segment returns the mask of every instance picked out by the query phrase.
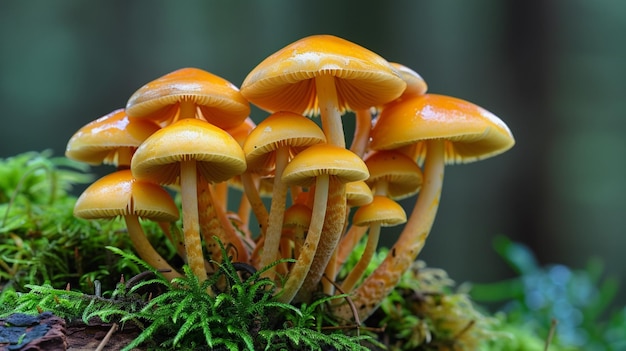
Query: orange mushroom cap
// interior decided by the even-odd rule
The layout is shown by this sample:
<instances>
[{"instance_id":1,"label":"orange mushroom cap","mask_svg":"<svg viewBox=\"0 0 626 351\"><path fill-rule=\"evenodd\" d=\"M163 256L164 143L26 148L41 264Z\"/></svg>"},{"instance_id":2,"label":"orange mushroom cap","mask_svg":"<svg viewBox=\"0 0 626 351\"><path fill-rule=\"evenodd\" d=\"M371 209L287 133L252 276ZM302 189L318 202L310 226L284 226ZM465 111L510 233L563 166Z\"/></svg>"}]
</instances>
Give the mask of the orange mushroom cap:
<instances>
[{"instance_id":1,"label":"orange mushroom cap","mask_svg":"<svg viewBox=\"0 0 626 351\"><path fill-rule=\"evenodd\" d=\"M242 83L241 92L249 101L270 112L285 110L301 114L318 114L318 109L315 83L312 78L321 75L331 75L335 77L340 111L364 109L388 102L400 96L406 85L397 72L385 59L371 51L344 39L329 35L313 35L294 42L268 57L252 70Z\"/></svg>"},{"instance_id":2,"label":"orange mushroom cap","mask_svg":"<svg viewBox=\"0 0 626 351\"><path fill-rule=\"evenodd\" d=\"M183 68L167 74L141 87L129 98L126 108L128 115L134 117L149 117L161 122L174 119L178 111L177 107L181 101L191 101L195 103L201 112L201 118L223 129L233 128L241 124L250 113L250 107L248 102L241 94L238 88L230 82L216 75L197 68Z\"/></svg>"},{"instance_id":3,"label":"orange mushroom cap","mask_svg":"<svg viewBox=\"0 0 626 351\"><path fill-rule=\"evenodd\" d=\"M88 219L111 218L128 215L134 215L155 221L170 222L178 220L179 216L179 211L173 200L167 191L157 184L140 180L134 178L129 170L123 170L106 175L90 185L81 195L75 204L74 215L80 218Z\"/></svg>"},{"instance_id":4,"label":"orange mushroom cap","mask_svg":"<svg viewBox=\"0 0 626 351\"><path fill-rule=\"evenodd\" d=\"M505 123L492 113L470 102L449 96L433 94L428 94L396 101L386 106L379 116L378 120L371 133L371 148L380 150L385 149L395 149L429 139L445 139L445 157L447 163L466 163L494 156L504 152L512 147L515 142L511 132ZM425 149L421 146L420 153Z\"/></svg>"},{"instance_id":5,"label":"orange mushroom cap","mask_svg":"<svg viewBox=\"0 0 626 351\"><path fill-rule=\"evenodd\" d=\"M415 96L424 95L428 88L427 84L421 76L416 72L410 68L404 65L394 62L389 63L397 70L401 77L406 83L406 88L402 94L402 97Z\"/></svg>"},{"instance_id":6,"label":"orange mushroom cap","mask_svg":"<svg viewBox=\"0 0 626 351\"><path fill-rule=\"evenodd\" d=\"M369 173L363 160L351 151L328 144L316 144L300 152L286 167L282 177L283 181L290 185L308 186L313 184L314 180L318 175L327 174L335 177L342 182L346 183L368 179Z\"/></svg>"},{"instance_id":7,"label":"orange mushroom cap","mask_svg":"<svg viewBox=\"0 0 626 351\"><path fill-rule=\"evenodd\" d=\"M119 166L128 166L133 153L141 143L160 128L157 124L149 120L135 119L129 118L123 109L118 109L93 121L80 128L70 139L66 148L65 154L68 158L93 165L106 164L111 164Z\"/></svg>"},{"instance_id":8,"label":"orange mushroom cap","mask_svg":"<svg viewBox=\"0 0 626 351\"><path fill-rule=\"evenodd\" d=\"M406 213L402 207L395 201L385 196L375 195L372 202L369 204L358 208L353 217L353 224L359 226L368 226L374 223L378 223L382 226L393 226L401 224L407 221Z\"/></svg>"},{"instance_id":9,"label":"orange mushroom cap","mask_svg":"<svg viewBox=\"0 0 626 351\"><path fill-rule=\"evenodd\" d=\"M369 187L365 181L357 181L355 182L350 182L346 184L346 198L348 206L352 206L357 207L365 205L371 203L373 199L373 195Z\"/></svg>"},{"instance_id":10,"label":"orange mushroom cap","mask_svg":"<svg viewBox=\"0 0 626 351\"><path fill-rule=\"evenodd\" d=\"M416 194L420 189L423 180L422 171L415 161L404 154L397 151L389 150L374 151L364 160L371 175L366 182L370 187L375 188L377 183L385 182L385 194L394 199L399 200Z\"/></svg>"},{"instance_id":11,"label":"orange mushroom cap","mask_svg":"<svg viewBox=\"0 0 626 351\"><path fill-rule=\"evenodd\" d=\"M131 164L133 175L139 179L147 179L162 184L175 184L180 174L180 161L191 158L195 159L199 172L210 182L221 182L244 172L246 168L245 159L242 149L234 138L223 130L204 121L195 119L183 119L161 129L146 140L137 150Z\"/></svg>"},{"instance_id":12,"label":"orange mushroom cap","mask_svg":"<svg viewBox=\"0 0 626 351\"><path fill-rule=\"evenodd\" d=\"M253 129L245 141L243 148L249 170L254 172L265 173L273 169L275 161L275 151L283 146L289 148L289 156L292 157L300 151L312 145L321 143L326 141L326 137L320 127L309 119L301 115L285 111L274 113L258 124L257 128Z\"/></svg>"}]
</instances>

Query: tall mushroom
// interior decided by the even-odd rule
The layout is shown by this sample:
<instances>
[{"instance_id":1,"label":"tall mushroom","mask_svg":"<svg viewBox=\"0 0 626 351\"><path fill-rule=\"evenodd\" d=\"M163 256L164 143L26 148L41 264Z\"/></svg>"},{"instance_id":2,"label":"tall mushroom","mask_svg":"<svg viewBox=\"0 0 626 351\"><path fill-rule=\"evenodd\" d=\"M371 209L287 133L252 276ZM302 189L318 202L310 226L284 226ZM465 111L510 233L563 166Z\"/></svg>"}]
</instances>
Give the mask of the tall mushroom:
<instances>
[{"instance_id":1,"label":"tall mushroom","mask_svg":"<svg viewBox=\"0 0 626 351\"><path fill-rule=\"evenodd\" d=\"M266 58L248 74L241 86L241 93L252 103L270 112L289 111L300 114L320 114L322 127L328 143L341 148L345 148L345 139L342 125L341 114L347 110L357 110L364 109L391 101L400 96L406 85L392 66L383 58L377 54L352 42L330 35L313 35L294 42ZM315 267L327 264L329 257L325 256L327 252L333 253L334 247L330 249L324 248L315 258ZM336 183L337 189L329 189L337 194L336 201L342 202L345 208L345 191L343 183ZM323 231L328 238L321 243L336 243L342 232ZM312 275L306 285L310 291L318 283L321 276L321 271L320 276ZM344 229L336 223L326 223L328 229ZM337 218L342 224L346 218ZM325 217L329 220L336 217Z\"/></svg>"},{"instance_id":2,"label":"tall mushroom","mask_svg":"<svg viewBox=\"0 0 626 351\"><path fill-rule=\"evenodd\" d=\"M415 205L401 234L383 262L354 292L352 296L361 319L367 318L396 285L402 275L410 266L421 250L429 233L436 214L443 182L444 168L445 163L470 162L497 155L514 146L514 138L505 123L488 111L467 101L443 95L427 94L400 100L385 107L372 131L371 148L376 149L393 149L416 143L424 143L425 156L424 173L424 181ZM352 314L350 309L345 303L337 307L334 312L340 319L349 320Z\"/></svg>"},{"instance_id":3,"label":"tall mushroom","mask_svg":"<svg viewBox=\"0 0 626 351\"><path fill-rule=\"evenodd\" d=\"M341 119L341 115L346 109L351 110L364 109L391 101L401 95L406 85L386 60L371 51L349 41L330 35L315 35L301 39L287 46L268 57L252 70L241 85L241 92L250 102L270 112L281 111L290 111L301 114L321 113L322 127L330 144L345 148L345 143Z\"/></svg>"},{"instance_id":4,"label":"tall mushroom","mask_svg":"<svg viewBox=\"0 0 626 351\"><path fill-rule=\"evenodd\" d=\"M161 125L166 126L187 119L196 119L208 122L212 125L224 129L232 129L242 124L250 113L249 103L243 97L236 86L223 78L206 71L196 68L182 68L160 77L146 84L137 90L129 99L126 106L126 110L129 116L154 120ZM223 209L214 207L213 200L209 186L205 179L201 178L193 181L197 194L193 196L194 206L200 206L192 211L199 214L192 216L203 219L197 225L203 227L203 233L210 238L206 243L211 246L213 230L223 238L228 237L228 241L235 243L240 256L245 260L246 254L243 243L239 237L233 234L234 230L229 222L225 218ZM190 214L192 204L182 204L187 207L187 214ZM182 161L181 165L193 167L189 161ZM191 199L193 195L189 193L182 198ZM191 180L189 171L186 180ZM191 192L190 185L185 191ZM218 255L219 250L215 250Z\"/></svg>"},{"instance_id":5,"label":"tall mushroom","mask_svg":"<svg viewBox=\"0 0 626 351\"><path fill-rule=\"evenodd\" d=\"M151 180L160 184L173 184L180 182L183 219L184 240L188 263L194 274L201 280L206 279L206 275L199 230L197 190L197 176L203 177L210 182L221 182L244 172L246 167L245 157L241 148L235 139L223 130L205 121L187 118L178 121L163 128L149 137L137 150L131 162L131 168L133 175L139 179Z\"/></svg>"},{"instance_id":6,"label":"tall mushroom","mask_svg":"<svg viewBox=\"0 0 626 351\"><path fill-rule=\"evenodd\" d=\"M282 174L290 159L299 152L312 145L321 143L326 141L324 134L320 128L311 120L303 116L291 112L281 111L273 114L261 122L251 132L244 143L243 149L246 156L248 171L265 170L274 170L274 179L272 199L269 215L269 221L264 240L263 249L260 262L260 267L265 267L276 261L283 224L284 213L286 205L287 187L282 181ZM265 277L273 279L275 270L271 269L264 272Z\"/></svg>"},{"instance_id":7,"label":"tall mushroom","mask_svg":"<svg viewBox=\"0 0 626 351\"><path fill-rule=\"evenodd\" d=\"M159 222L173 222L178 220L179 214L178 209L168 192L159 185L149 182L135 179L129 170L121 170L105 176L90 185L80 196L75 204L74 213L76 217L87 219L106 219L118 217L124 217L130 239L138 255L154 268L163 270L163 274L168 280L181 276L154 248L147 238L139 221L139 217Z\"/></svg>"},{"instance_id":8,"label":"tall mushroom","mask_svg":"<svg viewBox=\"0 0 626 351\"><path fill-rule=\"evenodd\" d=\"M342 228L325 228L331 232L341 232L344 222L340 219L345 218L345 201L336 201L335 197L345 196L345 189L341 187L333 187L337 189L341 189L341 193L329 192L332 183L339 183L343 184L366 179L369 174L363 161L356 155L347 149L327 144L316 144L300 152L286 167L281 180L288 185L300 185L314 188L314 198L310 226L300 254L277 298L283 302L290 302L300 290L305 295L309 295L313 292L311 287L302 287L306 277L313 277L310 282L317 280L316 285L324 271L329 259L337 244L338 238L323 238L322 240L335 240L335 242L321 242L323 225L333 224ZM313 266L314 258L319 255L326 258L324 262L320 260ZM326 213L330 216L337 217L330 221L325 221Z\"/></svg>"}]
</instances>

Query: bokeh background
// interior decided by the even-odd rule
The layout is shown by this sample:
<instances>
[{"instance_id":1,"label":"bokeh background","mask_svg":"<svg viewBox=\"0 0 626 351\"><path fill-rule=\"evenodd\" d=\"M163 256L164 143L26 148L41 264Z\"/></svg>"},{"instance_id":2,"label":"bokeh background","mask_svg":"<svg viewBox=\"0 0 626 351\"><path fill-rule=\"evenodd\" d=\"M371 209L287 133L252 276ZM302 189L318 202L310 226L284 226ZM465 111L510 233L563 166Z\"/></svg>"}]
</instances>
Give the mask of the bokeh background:
<instances>
[{"instance_id":1,"label":"bokeh background","mask_svg":"<svg viewBox=\"0 0 626 351\"><path fill-rule=\"evenodd\" d=\"M483 106L502 118L514 132L518 144L506 154L481 162L447 167L439 216L421 257L430 265L445 268L457 282L491 282L513 274L491 248L494 236L503 235L531 246L542 263L561 263L581 269L592 256L604 261L607 275L625 277L624 252L626 245L626 2L615 0L534 0L344 1L328 0L306 1L159 1L4 0L0 2L0 158L27 151L50 149L62 156L68 139L82 125L124 105L131 94L143 84L175 69L192 66L205 69L240 85L249 71L265 57L293 41L312 34L334 34L364 46L390 60L405 64L420 73L428 82L430 91L460 97ZM253 109L252 118L259 122L267 114Z\"/></svg>"}]
</instances>

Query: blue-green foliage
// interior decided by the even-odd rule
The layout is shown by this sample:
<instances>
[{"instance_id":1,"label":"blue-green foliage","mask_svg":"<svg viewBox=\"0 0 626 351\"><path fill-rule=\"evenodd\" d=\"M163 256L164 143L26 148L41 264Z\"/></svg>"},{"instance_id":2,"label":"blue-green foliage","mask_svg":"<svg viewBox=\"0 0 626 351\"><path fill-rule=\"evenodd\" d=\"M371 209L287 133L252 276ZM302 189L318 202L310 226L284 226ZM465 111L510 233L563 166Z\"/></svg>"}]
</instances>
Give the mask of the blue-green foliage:
<instances>
[{"instance_id":1,"label":"blue-green foliage","mask_svg":"<svg viewBox=\"0 0 626 351\"><path fill-rule=\"evenodd\" d=\"M575 270L560 264L541 266L527 247L504 237L498 237L494 244L496 250L519 276L513 279L495 283L474 285L471 294L474 300L485 303L498 303L502 304L500 317L504 320L505 329L515 326L528 332L547 338L554 322L555 324L553 346L567 349L604 350L626 350L626 307L617 308L611 304L617 292L618 284L616 278L603 278L603 264L598 260L590 260L586 268L581 270Z\"/></svg>"}]
</instances>

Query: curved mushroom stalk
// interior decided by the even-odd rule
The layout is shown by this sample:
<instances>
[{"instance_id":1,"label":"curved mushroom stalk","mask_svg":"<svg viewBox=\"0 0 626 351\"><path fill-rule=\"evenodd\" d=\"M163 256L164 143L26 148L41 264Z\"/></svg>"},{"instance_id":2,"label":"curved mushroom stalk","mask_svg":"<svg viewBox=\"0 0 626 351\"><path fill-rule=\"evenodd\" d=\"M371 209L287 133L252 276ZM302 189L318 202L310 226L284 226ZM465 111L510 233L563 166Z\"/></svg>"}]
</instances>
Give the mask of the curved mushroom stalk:
<instances>
[{"instance_id":1,"label":"curved mushroom stalk","mask_svg":"<svg viewBox=\"0 0 626 351\"><path fill-rule=\"evenodd\" d=\"M356 111L355 112L355 124L354 135L352 143L350 147L351 151L363 158L368 150L370 132L372 125L372 112L368 109L361 109Z\"/></svg>"},{"instance_id":2,"label":"curved mushroom stalk","mask_svg":"<svg viewBox=\"0 0 626 351\"><path fill-rule=\"evenodd\" d=\"M329 185L329 175L324 174L317 177L315 185L315 190L311 221L308 232L300 253L283 287L277 294L276 298L278 301L287 303L291 302L296 294L300 290L314 259L320 239L325 216Z\"/></svg>"},{"instance_id":3,"label":"curved mushroom stalk","mask_svg":"<svg viewBox=\"0 0 626 351\"><path fill-rule=\"evenodd\" d=\"M267 230L265 236L265 242L263 248L263 252L261 256L260 267L266 267L278 259L278 253L280 244L287 194L287 185L282 182L281 178L283 171L287 164L289 159L289 149L286 147L281 147L276 150L276 164L272 200L269 215L269 220ZM264 271L263 276L273 281L276 270L273 269Z\"/></svg>"},{"instance_id":4,"label":"curved mushroom stalk","mask_svg":"<svg viewBox=\"0 0 626 351\"><path fill-rule=\"evenodd\" d=\"M138 255L151 266L157 269L165 269L164 276L169 279L181 276L154 248L147 238L138 218L141 217L159 222L175 222L179 216L178 209L170 195L163 188L156 184L135 179L129 170L121 170L102 177L88 187L77 200L74 209L74 215L79 218L90 219L110 219L119 216L124 217L130 239Z\"/></svg>"},{"instance_id":5,"label":"curved mushroom stalk","mask_svg":"<svg viewBox=\"0 0 626 351\"><path fill-rule=\"evenodd\" d=\"M346 206L345 183L331 177L326 207L326 214L323 221L322 234L315 256L310 269L296 298L297 301L308 301L313 293L317 290L318 285L337 247L343 231L346 218Z\"/></svg>"},{"instance_id":6,"label":"curved mushroom stalk","mask_svg":"<svg viewBox=\"0 0 626 351\"><path fill-rule=\"evenodd\" d=\"M353 224L361 226L370 226L366 247L359 260L342 283L341 290L345 292L351 292L364 273L376 251L382 226L395 226L403 223L407 220L405 211L398 203L384 195L376 195L371 203L361 207L356 211L353 217Z\"/></svg>"},{"instance_id":7,"label":"curved mushroom stalk","mask_svg":"<svg viewBox=\"0 0 626 351\"><path fill-rule=\"evenodd\" d=\"M427 142L427 152L424 169L424 180L421 191L411 214L399 238L382 263L350 296L356 305L360 320L364 320L379 306L382 301L398 283L403 273L408 269L423 247L426 239L429 234L437 212L443 181L445 164L444 159L445 148L444 140L432 140ZM350 321L353 314L347 302L333 307L333 314L343 321Z\"/></svg>"},{"instance_id":8,"label":"curved mushroom stalk","mask_svg":"<svg viewBox=\"0 0 626 351\"><path fill-rule=\"evenodd\" d=\"M235 261L248 262L248 253L243 241L243 238L237 234L227 217L221 206L217 205L210 186L204 177L198 176L198 199L199 221L200 230L206 246L208 254L212 261L218 262L222 262L221 251L214 237L217 237L225 247L232 247L235 252Z\"/></svg>"},{"instance_id":9,"label":"curved mushroom stalk","mask_svg":"<svg viewBox=\"0 0 626 351\"><path fill-rule=\"evenodd\" d=\"M137 215L128 214L124 216L124 218L132 244L140 258L146 261L151 266L159 270L161 270L163 275L166 279L171 280L175 278L183 276L175 270L154 248L148 240L140 223Z\"/></svg>"}]
</instances>

